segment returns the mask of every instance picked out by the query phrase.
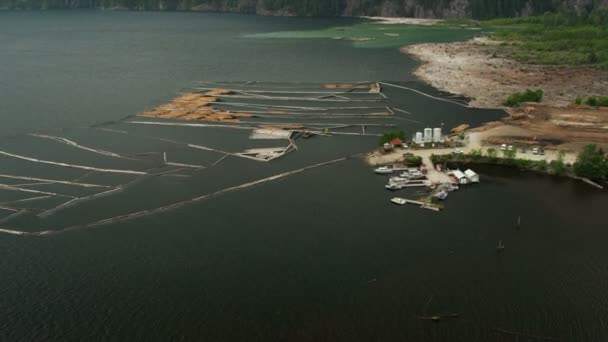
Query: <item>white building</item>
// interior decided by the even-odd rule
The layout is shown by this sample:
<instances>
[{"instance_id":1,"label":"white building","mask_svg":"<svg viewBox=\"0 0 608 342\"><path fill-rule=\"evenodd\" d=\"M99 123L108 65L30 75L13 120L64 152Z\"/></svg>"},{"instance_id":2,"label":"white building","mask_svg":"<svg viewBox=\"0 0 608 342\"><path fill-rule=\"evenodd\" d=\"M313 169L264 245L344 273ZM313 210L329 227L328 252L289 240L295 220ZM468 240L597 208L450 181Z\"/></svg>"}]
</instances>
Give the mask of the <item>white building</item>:
<instances>
[{"instance_id":1,"label":"white building","mask_svg":"<svg viewBox=\"0 0 608 342\"><path fill-rule=\"evenodd\" d=\"M480 179L478 174L477 174L473 171L471 169L467 169L464 173L468 179L471 183L479 183Z\"/></svg>"},{"instance_id":2,"label":"white building","mask_svg":"<svg viewBox=\"0 0 608 342\"><path fill-rule=\"evenodd\" d=\"M453 175L456 179L459 184L466 184L470 183L470 181L468 177L462 171L458 170L454 170L452 173Z\"/></svg>"},{"instance_id":3,"label":"white building","mask_svg":"<svg viewBox=\"0 0 608 342\"><path fill-rule=\"evenodd\" d=\"M424 141L427 142L432 142L433 140L433 132L432 128L425 128L424 131Z\"/></svg>"},{"instance_id":4,"label":"white building","mask_svg":"<svg viewBox=\"0 0 608 342\"><path fill-rule=\"evenodd\" d=\"M416 132L414 140L416 144L420 144L424 143L423 137L423 133L421 132Z\"/></svg>"},{"instance_id":5,"label":"white building","mask_svg":"<svg viewBox=\"0 0 608 342\"><path fill-rule=\"evenodd\" d=\"M442 142L443 140L442 133L442 129L440 128L434 128L433 131L433 142Z\"/></svg>"}]
</instances>

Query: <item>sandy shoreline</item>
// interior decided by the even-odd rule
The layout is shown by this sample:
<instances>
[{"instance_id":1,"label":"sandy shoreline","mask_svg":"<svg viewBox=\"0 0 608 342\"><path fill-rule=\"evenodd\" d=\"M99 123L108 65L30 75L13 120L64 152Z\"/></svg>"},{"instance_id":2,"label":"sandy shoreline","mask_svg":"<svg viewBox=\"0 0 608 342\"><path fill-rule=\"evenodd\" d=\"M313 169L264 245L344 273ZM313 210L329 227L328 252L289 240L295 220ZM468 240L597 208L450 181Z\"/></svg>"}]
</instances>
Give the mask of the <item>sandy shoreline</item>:
<instances>
[{"instance_id":1,"label":"sandy shoreline","mask_svg":"<svg viewBox=\"0 0 608 342\"><path fill-rule=\"evenodd\" d=\"M497 108L510 94L530 88L542 88L545 92L545 102L555 106L565 106L573 102L577 96L604 95L608 93L608 72L584 67L562 67L526 65L504 57L499 43L485 38L476 38L465 42L447 43L430 43L405 46L401 51L414 57L423 63L413 72L417 77L438 89L471 98L471 106L485 108Z\"/></svg>"},{"instance_id":2,"label":"sandy shoreline","mask_svg":"<svg viewBox=\"0 0 608 342\"><path fill-rule=\"evenodd\" d=\"M368 16L361 16L360 18L373 20L378 21L379 24L397 24L420 25L434 25L444 20L440 19L417 18L397 17L390 17Z\"/></svg>"}]
</instances>

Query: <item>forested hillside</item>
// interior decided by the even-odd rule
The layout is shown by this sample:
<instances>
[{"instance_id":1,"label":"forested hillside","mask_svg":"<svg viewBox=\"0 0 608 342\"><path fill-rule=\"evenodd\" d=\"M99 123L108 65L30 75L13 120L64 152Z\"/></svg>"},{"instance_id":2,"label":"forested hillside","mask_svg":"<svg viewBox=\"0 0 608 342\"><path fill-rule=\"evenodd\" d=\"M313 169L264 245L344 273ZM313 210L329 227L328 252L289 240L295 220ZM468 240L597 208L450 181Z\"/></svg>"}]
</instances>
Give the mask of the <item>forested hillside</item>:
<instances>
[{"instance_id":1,"label":"forested hillside","mask_svg":"<svg viewBox=\"0 0 608 342\"><path fill-rule=\"evenodd\" d=\"M572 9L588 11L600 6L608 6L608 0L0 0L0 9L68 9L89 8L143 10L186 10L255 13L269 15L332 16L396 16L442 18L468 18L483 19L501 17L512 17L532 15L560 9Z\"/></svg>"}]
</instances>

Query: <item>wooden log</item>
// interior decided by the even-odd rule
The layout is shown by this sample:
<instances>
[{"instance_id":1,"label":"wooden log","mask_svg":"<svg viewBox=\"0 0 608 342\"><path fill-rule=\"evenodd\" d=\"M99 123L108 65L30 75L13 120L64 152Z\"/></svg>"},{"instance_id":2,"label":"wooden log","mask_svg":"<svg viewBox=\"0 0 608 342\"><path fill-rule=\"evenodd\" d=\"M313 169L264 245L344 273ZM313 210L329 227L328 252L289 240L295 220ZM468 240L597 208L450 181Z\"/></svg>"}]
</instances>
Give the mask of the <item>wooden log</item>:
<instances>
[{"instance_id":1,"label":"wooden log","mask_svg":"<svg viewBox=\"0 0 608 342\"><path fill-rule=\"evenodd\" d=\"M383 82L379 82L380 84L397 88L411 91L417 93L426 97L431 98L436 100L450 103L461 106L467 108L471 108L470 106L459 102L442 98L433 96L431 95L415 89L411 88Z\"/></svg>"},{"instance_id":2,"label":"wooden log","mask_svg":"<svg viewBox=\"0 0 608 342\"><path fill-rule=\"evenodd\" d=\"M395 111L400 112L402 113L411 115L411 113L407 111L394 107L392 109Z\"/></svg>"},{"instance_id":3,"label":"wooden log","mask_svg":"<svg viewBox=\"0 0 608 342\"><path fill-rule=\"evenodd\" d=\"M526 333L509 330L504 329L500 328L493 328L492 330L499 333L519 337L523 337L528 339L532 339L550 341L558 341L558 339L553 337L544 336Z\"/></svg>"},{"instance_id":4,"label":"wooden log","mask_svg":"<svg viewBox=\"0 0 608 342\"><path fill-rule=\"evenodd\" d=\"M253 181L219 190L215 192L203 195L187 200L182 201L148 210L144 210L122 215L97 221L86 224L73 226L62 229L51 231L47 230L43 231L30 233L22 232L24 235L43 236L58 234L70 231L92 228L102 226L108 224L122 222L167 211L172 210L194 203L227 193L244 189L280 179L307 171L313 169L333 164L347 160L350 158L360 156L360 154L347 157L332 160L312 165L295 170L290 171ZM0 229L0 233L14 234L9 231L4 231ZM13 231L17 234L20 234L19 231Z\"/></svg>"},{"instance_id":5,"label":"wooden log","mask_svg":"<svg viewBox=\"0 0 608 342\"><path fill-rule=\"evenodd\" d=\"M30 133L28 135L39 138L48 139L62 143L79 149L114 158L129 159L133 160L132 158L128 158L112 152L96 149L84 146L77 143L71 140L65 138L47 135Z\"/></svg>"},{"instance_id":6,"label":"wooden log","mask_svg":"<svg viewBox=\"0 0 608 342\"><path fill-rule=\"evenodd\" d=\"M51 192L39 191L40 190L25 189L5 184L0 184L0 190L5 190L9 191L22 192L36 194L55 196L66 197L73 198L73 196L69 196Z\"/></svg>"},{"instance_id":7,"label":"wooden log","mask_svg":"<svg viewBox=\"0 0 608 342\"><path fill-rule=\"evenodd\" d=\"M106 169L87 166L71 164L59 162L48 161L24 156L10 153L4 151L0 151L0 155L2 155L32 162L45 164L64 167L78 169L100 172L109 173L133 174L136 175L145 175L145 172L131 170Z\"/></svg>"},{"instance_id":8,"label":"wooden log","mask_svg":"<svg viewBox=\"0 0 608 342\"><path fill-rule=\"evenodd\" d=\"M292 101L315 102L381 102L383 99L333 99L321 98L299 97L277 96L251 96L229 95L221 95L220 98L228 99L232 98L237 99L256 99L274 101Z\"/></svg>"},{"instance_id":9,"label":"wooden log","mask_svg":"<svg viewBox=\"0 0 608 342\"><path fill-rule=\"evenodd\" d=\"M23 210L16 211L9 215L1 219L0 220L0 224L4 224L12 220L13 219L23 215L27 213L29 211L25 209L21 209Z\"/></svg>"},{"instance_id":10,"label":"wooden log","mask_svg":"<svg viewBox=\"0 0 608 342\"><path fill-rule=\"evenodd\" d=\"M273 105L269 105L249 103L227 102L218 102L213 105L218 106L234 106L239 107L260 108L264 109L268 108L291 109L297 109L311 111L317 111L340 110L351 110L358 109L356 110L371 109L385 109L385 107L354 106L338 107L323 107L301 106Z\"/></svg>"}]
</instances>

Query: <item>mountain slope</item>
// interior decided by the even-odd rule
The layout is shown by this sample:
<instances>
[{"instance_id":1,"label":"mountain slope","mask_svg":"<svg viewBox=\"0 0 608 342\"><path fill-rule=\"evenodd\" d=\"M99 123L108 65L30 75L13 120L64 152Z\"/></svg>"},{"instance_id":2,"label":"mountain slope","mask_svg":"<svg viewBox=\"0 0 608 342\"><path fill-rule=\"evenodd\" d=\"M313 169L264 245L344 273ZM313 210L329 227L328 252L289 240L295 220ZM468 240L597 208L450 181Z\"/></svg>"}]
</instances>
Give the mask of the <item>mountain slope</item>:
<instances>
[{"instance_id":1,"label":"mountain slope","mask_svg":"<svg viewBox=\"0 0 608 342\"><path fill-rule=\"evenodd\" d=\"M266 15L334 16L392 16L442 18L474 18L481 19L499 17L527 16L565 8L590 10L599 6L608 6L608 0L0 0L0 9L65 9L92 8L146 10L188 10L251 13Z\"/></svg>"}]
</instances>

